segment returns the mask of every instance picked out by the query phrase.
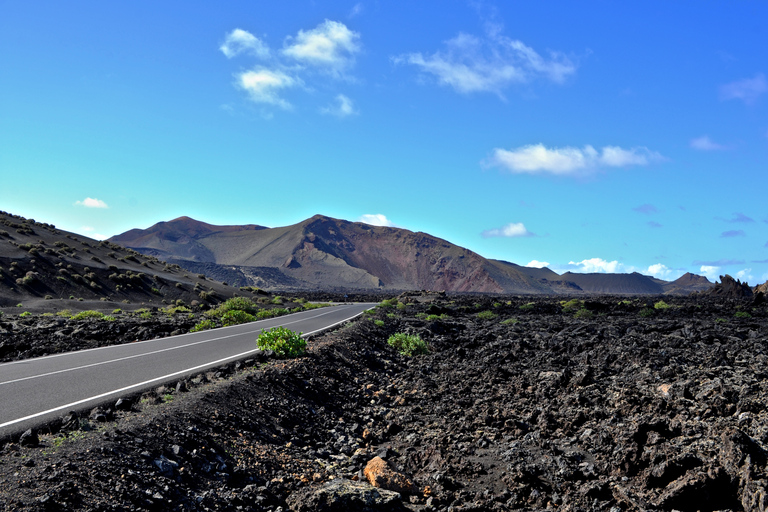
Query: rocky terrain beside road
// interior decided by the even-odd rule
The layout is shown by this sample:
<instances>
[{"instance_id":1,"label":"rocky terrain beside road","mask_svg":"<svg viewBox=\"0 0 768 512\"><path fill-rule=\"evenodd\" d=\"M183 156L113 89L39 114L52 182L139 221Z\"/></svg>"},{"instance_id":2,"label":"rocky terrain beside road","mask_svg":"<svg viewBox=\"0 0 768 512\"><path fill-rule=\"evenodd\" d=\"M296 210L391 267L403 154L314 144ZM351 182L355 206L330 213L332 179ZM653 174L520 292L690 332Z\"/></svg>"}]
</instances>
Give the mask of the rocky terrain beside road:
<instances>
[{"instance_id":1,"label":"rocky terrain beside road","mask_svg":"<svg viewBox=\"0 0 768 512\"><path fill-rule=\"evenodd\" d=\"M529 297L481 297L410 293L383 303L371 314L310 341L308 355L291 361L263 357L209 373L78 416L64 417L59 432L37 432L30 438L5 444L0 455L0 510L453 510L608 510L765 510L768 506L767 452L768 440L768 307L757 298L689 297L602 297L589 300ZM405 357L386 343L397 332L419 335L432 348L429 355Z\"/></svg>"}]
</instances>

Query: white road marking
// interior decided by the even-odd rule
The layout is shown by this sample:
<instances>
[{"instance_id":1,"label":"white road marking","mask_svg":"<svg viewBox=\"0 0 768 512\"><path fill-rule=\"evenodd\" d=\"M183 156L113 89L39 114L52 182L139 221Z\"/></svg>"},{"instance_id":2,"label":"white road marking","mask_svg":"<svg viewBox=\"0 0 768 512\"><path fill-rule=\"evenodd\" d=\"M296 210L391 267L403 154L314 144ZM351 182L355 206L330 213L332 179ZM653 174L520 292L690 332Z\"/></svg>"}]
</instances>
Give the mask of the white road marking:
<instances>
[{"instance_id":1,"label":"white road marking","mask_svg":"<svg viewBox=\"0 0 768 512\"><path fill-rule=\"evenodd\" d=\"M172 378L173 377L207 367L212 366L231 360L241 358L253 353L259 349L255 349L245 352L176 372L158 377L142 382L82 399L71 403L53 408L9 421L0 424L0 429L9 426L32 419L43 416L47 414L71 408L88 402L105 398L111 395L122 393L126 391L148 385L152 383ZM363 313L359 313L328 326L302 335L304 337L340 324L358 316ZM328 313L327 312L320 315L310 318L316 318ZM292 322L284 325L289 325L297 322Z\"/></svg>"}]
</instances>

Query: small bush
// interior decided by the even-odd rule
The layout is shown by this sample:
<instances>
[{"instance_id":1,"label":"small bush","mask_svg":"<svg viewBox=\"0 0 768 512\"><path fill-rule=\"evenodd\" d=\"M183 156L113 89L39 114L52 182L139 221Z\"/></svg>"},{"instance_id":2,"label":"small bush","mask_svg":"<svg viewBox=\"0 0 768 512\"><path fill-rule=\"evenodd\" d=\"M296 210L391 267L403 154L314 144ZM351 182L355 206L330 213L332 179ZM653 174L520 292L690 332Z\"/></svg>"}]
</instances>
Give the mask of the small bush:
<instances>
[{"instance_id":1,"label":"small bush","mask_svg":"<svg viewBox=\"0 0 768 512\"><path fill-rule=\"evenodd\" d=\"M654 309L659 310L665 310L670 308L671 306L666 303L665 301L661 300L654 304Z\"/></svg>"},{"instance_id":2,"label":"small bush","mask_svg":"<svg viewBox=\"0 0 768 512\"><path fill-rule=\"evenodd\" d=\"M574 318L588 319L592 317L593 313L589 310L585 308L581 308L575 313Z\"/></svg>"},{"instance_id":3,"label":"small bush","mask_svg":"<svg viewBox=\"0 0 768 512\"><path fill-rule=\"evenodd\" d=\"M561 305L563 309L563 312L569 313L571 312L575 312L579 310L583 307L583 301L578 299L573 299L566 302L561 300Z\"/></svg>"},{"instance_id":4,"label":"small bush","mask_svg":"<svg viewBox=\"0 0 768 512\"><path fill-rule=\"evenodd\" d=\"M435 314L431 314L426 316L425 319L427 321L435 321L444 320L449 318L449 315L448 315L444 313L439 315Z\"/></svg>"},{"instance_id":5,"label":"small bush","mask_svg":"<svg viewBox=\"0 0 768 512\"><path fill-rule=\"evenodd\" d=\"M209 319L204 319L195 325L189 332L197 332L201 331L215 328L216 324L213 320Z\"/></svg>"},{"instance_id":6,"label":"small bush","mask_svg":"<svg viewBox=\"0 0 768 512\"><path fill-rule=\"evenodd\" d=\"M646 308L641 309L639 313L641 317L650 317L654 315L655 311L654 309L646 307Z\"/></svg>"},{"instance_id":7,"label":"small bush","mask_svg":"<svg viewBox=\"0 0 768 512\"><path fill-rule=\"evenodd\" d=\"M394 299L388 299L381 301L380 306L383 307L396 307L399 302L396 298L392 298Z\"/></svg>"},{"instance_id":8,"label":"small bush","mask_svg":"<svg viewBox=\"0 0 768 512\"><path fill-rule=\"evenodd\" d=\"M498 315L495 313L489 310L485 310L477 314L477 318L481 320L491 320L495 319Z\"/></svg>"},{"instance_id":9,"label":"small bush","mask_svg":"<svg viewBox=\"0 0 768 512\"><path fill-rule=\"evenodd\" d=\"M279 357L298 357L304 353L307 345L305 340L301 337L301 333L297 333L284 327L276 327L272 329L263 331L259 336L257 340L257 347L262 350L271 350Z\"/></svg>"},{"instance_id":10,"label":"small bush","mask_svg":"<svg viewBox=\"0 0 768 512\"><path fill-rule=\"evenodd\" d=\"M74 320L81 320L93 318L94 319L100 319L98 320L104 319L105 315L100 312L92 310L85 310L87 311L82 311L70 317Z\"/></svg>"},{"instance_id":11,"label":"small bush","mask_svg":"<svg viewBox=\"0 0 768 512\"><path fill-rule=\"evenodd\" d=\"M399 351L403 355L410 357L416 355L423 355L429 353L429 346L417 335L411 335L404 333L396 333L388 338L387 343Z\"/></svg>"},{"instance_id":12,"label":"small bush","mask_svg":"<svg viewBox=\"0 0 768 512\"><path fill-rule=\"evenodd\" d=\"M518 319L514 318L509 318L507 319L502 321L501 324L506 325L513 325L518 323L519 321Z\"/></svg>"},{"instance_id":13,"label":"small bush","mask_svg":"<svg viewBox=\"0 0 768 512\"><path fill-rule=\"evenodd\" d=\"M396 308L400 311L404 311L408 308L407 307L405 303L398 302L396 306Z\"/></svg>"},{"instance_id":14,"label":"small bush","mask_svg":"<svg viewBox=\"0 0 768 512\"><path fill-rule=\"evenodd\" d=\"M229 326L241 324L255 321L256 317L244 311L240 310L230 310L225 313L222 317L222 322L224 326Z\"/></svg>"},{"instance_id":15,"label":"small bush","mask_svg":"<svg viewBox=\"0 0 768 512\"><path fill-rule=\"evenodd\" d=\"M383 320L377 319L375 321L374 319L374 324L379 327L383 327L385 324L385 322Z\"/></svg>"},{"instance_id":16,"label":"small bush","mask_svg":"<svg viewBox=\"0 0 768 512\"><path fill-rule=\"evenodd\" d=\"M735 318L752 318L752 316L750 313L743 311L737 311L734 315Z\"/></svg>"},{"instance_id":17,"label":"small bush","mask_svg":"<svg viewBox=\"0 0 768 512\"><path fill-rule=\"evenodd\" d=\"M26 311L19 314L19 317L27 317L32 316L32 313Z\"/></svg>"},{"instance_id":18,"label":"small bush","mask_svg":"<svg viewBox=\"0 0 768 512\"><path fill-rule=\"evenodd\" d=\"M519 309L525 311L529 311L534 309L536 303L530 302L519 306Z\"/></svg>"}]
</instances>

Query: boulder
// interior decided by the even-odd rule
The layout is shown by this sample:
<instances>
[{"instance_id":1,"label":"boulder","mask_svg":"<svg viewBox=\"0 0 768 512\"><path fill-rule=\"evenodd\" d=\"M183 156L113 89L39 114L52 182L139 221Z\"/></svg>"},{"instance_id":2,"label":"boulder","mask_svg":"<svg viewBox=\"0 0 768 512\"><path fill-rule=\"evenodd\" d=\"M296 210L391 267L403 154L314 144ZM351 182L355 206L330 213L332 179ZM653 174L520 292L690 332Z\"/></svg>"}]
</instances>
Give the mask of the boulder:
<instances>
[{"instance_id":1,"label":"boulder","mask_svg":"<svg viewBox=\"0 0 768 512\"><path fill-rule=\"evenodd\" d=\"M289 495L287 502L291 511L296 512L398 512L404 511L400 493L376 488L364 482L356 482L344 479L336 479L317 487L306 488Z\"/></svg>"},{"instance_id":2,"label":"boulder","mask_svg":"<svg viewBox=\"0 0 768 512\"><path fill-rule=\"evenodd\" d=\"M403 474L393 470L385 460L378 456L370 460L364 469L364 474L370 484L376 487L404 494L413 494L417 491L411 480Z\"/></svg>"}]
</instances>

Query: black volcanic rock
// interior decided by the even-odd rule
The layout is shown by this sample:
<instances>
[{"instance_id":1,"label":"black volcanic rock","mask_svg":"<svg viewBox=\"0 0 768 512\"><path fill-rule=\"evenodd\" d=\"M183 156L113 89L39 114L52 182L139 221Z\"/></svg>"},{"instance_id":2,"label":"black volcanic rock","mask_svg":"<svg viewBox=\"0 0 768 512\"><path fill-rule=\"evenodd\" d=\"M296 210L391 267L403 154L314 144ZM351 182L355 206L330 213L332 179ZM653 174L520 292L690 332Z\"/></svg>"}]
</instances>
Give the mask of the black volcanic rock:
<instances>
[{"instance_id":1,"label":"black volcanic rock","mask_svg":"<svg viewBox=\"0 0 768 512\"><path fill-rule=\"evenodd\" d=\"M709 295L720 297L737 298L751 298L753 295L753 291L747 283L743 283L727 274L724 276L720 276L720 282L715 284L711 289L706 292Z\"/></svg>"}]
</instances>

